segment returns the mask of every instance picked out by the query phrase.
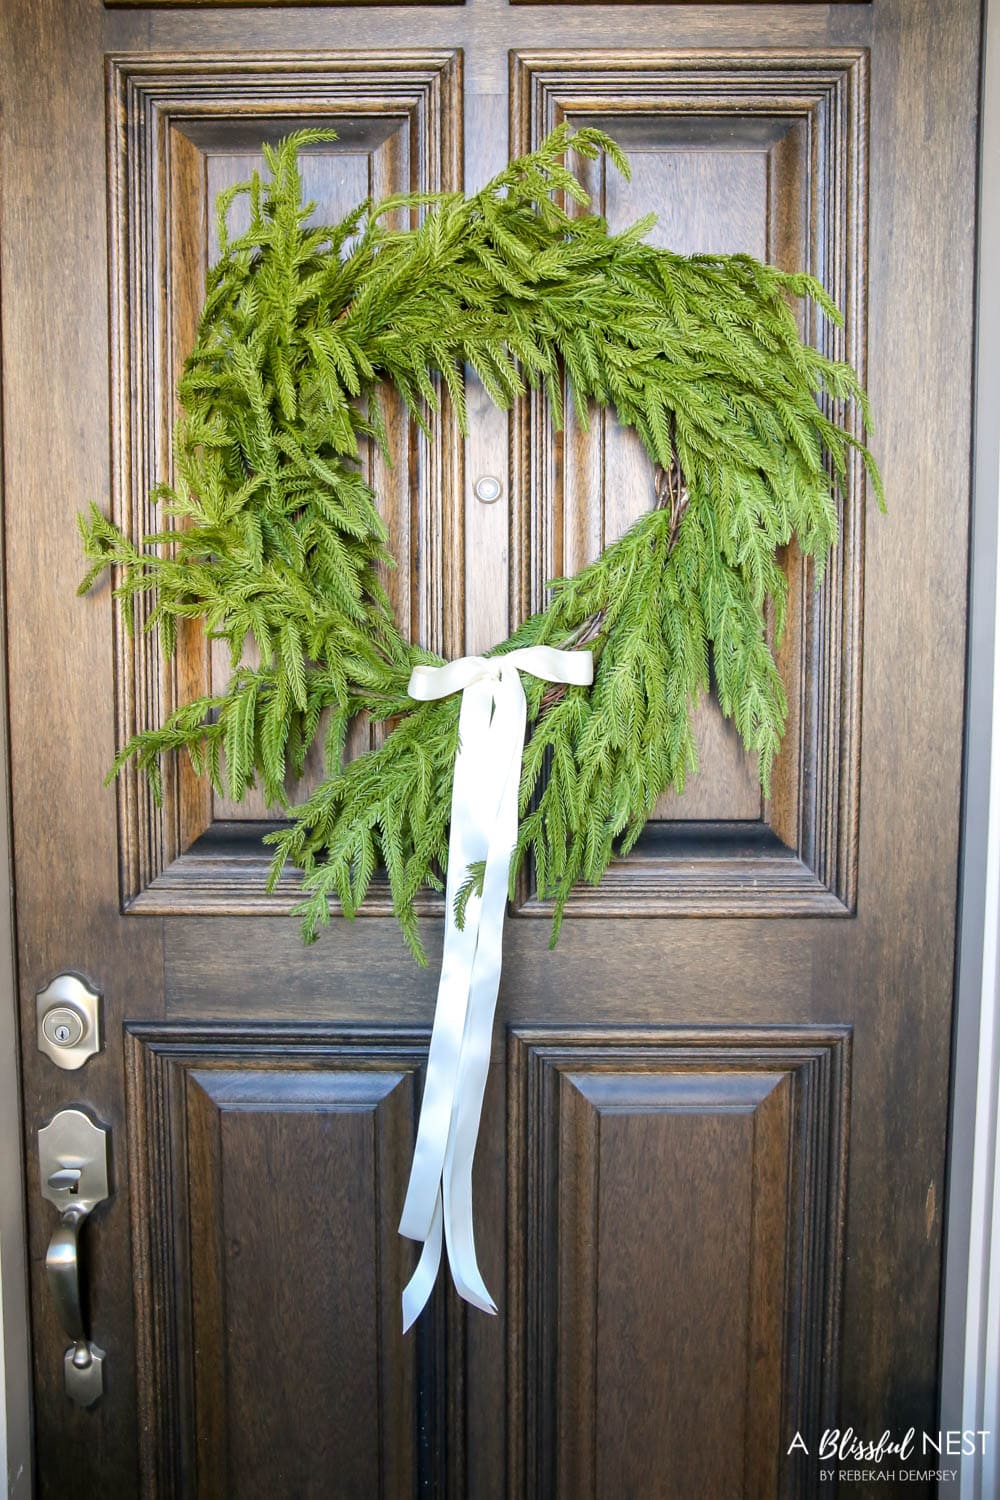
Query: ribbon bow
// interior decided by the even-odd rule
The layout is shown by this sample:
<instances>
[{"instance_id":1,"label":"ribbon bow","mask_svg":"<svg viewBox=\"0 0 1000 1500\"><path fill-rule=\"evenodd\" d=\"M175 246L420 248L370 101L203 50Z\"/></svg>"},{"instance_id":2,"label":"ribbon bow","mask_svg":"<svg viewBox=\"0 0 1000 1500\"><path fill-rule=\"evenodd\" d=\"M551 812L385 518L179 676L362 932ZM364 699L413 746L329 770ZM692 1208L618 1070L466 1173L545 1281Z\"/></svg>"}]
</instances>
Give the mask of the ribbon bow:
<instances>
[{"instance_id":1,"label":"ribbon bow","mask_svg":"<svg viewBox=\"0 0 1000 1500\"><path fill-rule=\"evenodd\" d=\"M472 1169L490 1057L492 1029L499 985L510 860L517 841L519 790L527 708L519 670L551 682L586 685L593 681L592 653L533 645L490 658L469 656L439 667L415 666L408 685L409 696L424 702L462 691L451 809L443 957L417 1137L399 1233L424 1244L418 1265L402 1296L405 1334L426 1304L438 1275L443 1235L454 1283L461 1297L488 1313L497 1312L476 1261L472 1213ZM461 929L456 919L455 902L471 865L479 860L486 866L481 893L470 896Z\"/></svg>"}]
</instances>

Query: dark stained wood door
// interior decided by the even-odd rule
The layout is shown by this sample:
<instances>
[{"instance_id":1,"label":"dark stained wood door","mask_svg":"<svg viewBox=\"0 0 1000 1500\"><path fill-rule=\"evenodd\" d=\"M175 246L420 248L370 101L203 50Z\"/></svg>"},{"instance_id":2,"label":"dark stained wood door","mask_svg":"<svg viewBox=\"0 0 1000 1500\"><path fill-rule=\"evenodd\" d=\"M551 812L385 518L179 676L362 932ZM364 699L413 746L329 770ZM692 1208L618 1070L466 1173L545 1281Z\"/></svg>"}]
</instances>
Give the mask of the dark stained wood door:
<instances>
[{"instance_id":1,"label":"dark stained wood door","mask_svg":"<svg viewBox=\"0 0 1000 1500\"><path fill-rule=\"evenodd\" d=\"M122 1496L711 1500L829 1494L811 1450L823 1427L934 1429L960 779L978 16L975 0L779 5L424 5L344 8L10 0L4 11L3 418L8 651L39 1494ZM138 532L149 526L151 485L169 471L174 379L192 336L213 243L212 198L257 161L261 142L302 124L334 124L341 139L310 154L306 187L330 216L372 191L474 187L563 119L605 126L632 155L633 182L590 168L593 198L615 226L655 209L658 240L684 251L745 251L818 274L848 313L844 335L808 329L867 372L890 510L876 517L854 470L839 549L819 591L794 553L783 672L792 708L769 802L714 706L701 712L702 772L682 799L665 799L635 852L574 901L556 953L529 880L513 906L476 1180L480 1258L501 1314L486 1319L439 1291L414 1333L402 1338L398 1302L415 1250L397 1236L437 977L412 967L382 900L305 951L287 914L294 884L263 894L262 805L227 806L174 766L161 813L135 778L101 790L116 743L226 670L195 632L168 666L152 641L128 642L107 590L80 603L74 513L97 497ZM394 602L411 635L449 655L488 646L539 603L546 578L577 568L651 503L651 477L634 441L606 420L556 436L540 403L501 417L473 390L471 436L463 444L446 409L428 442L395 413L392 469L372 464L398 557ZM54 1212L37 1191L36 1130L70 1104L111 1126L113 1195L85 1230L92 1334L107 1352L105 1396L83 1412L62 1391L63 1336L43 1280ZM85 974L103 994L105 1049L78 1073L61 1072L35 1048L34 994L64 969ZM499 504L474 498L482 474L502 480ZM440 906L427 902L431 950L440 943Z\"/></svg>"}]
</instances>

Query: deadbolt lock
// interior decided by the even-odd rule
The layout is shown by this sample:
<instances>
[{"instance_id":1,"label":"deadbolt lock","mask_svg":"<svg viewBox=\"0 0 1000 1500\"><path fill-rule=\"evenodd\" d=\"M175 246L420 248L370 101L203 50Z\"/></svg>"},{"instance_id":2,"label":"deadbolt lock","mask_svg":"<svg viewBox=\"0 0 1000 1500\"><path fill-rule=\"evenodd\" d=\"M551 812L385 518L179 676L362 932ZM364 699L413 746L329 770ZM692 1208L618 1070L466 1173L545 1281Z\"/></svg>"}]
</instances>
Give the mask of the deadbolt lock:
<instances>
[{"instance_id":1,"label":"deadbolt lock","mask_svg":"<svg viewBox=\"0 0 1000 1500\"><path fill-rule=\"evenodd\" d=\"M93 1055L100 1050L99 994L76 975L65 973L58 976L36 996L37 1047L60 1067L69 1070L78 1069Z\"/></svg>"}]
</instances>

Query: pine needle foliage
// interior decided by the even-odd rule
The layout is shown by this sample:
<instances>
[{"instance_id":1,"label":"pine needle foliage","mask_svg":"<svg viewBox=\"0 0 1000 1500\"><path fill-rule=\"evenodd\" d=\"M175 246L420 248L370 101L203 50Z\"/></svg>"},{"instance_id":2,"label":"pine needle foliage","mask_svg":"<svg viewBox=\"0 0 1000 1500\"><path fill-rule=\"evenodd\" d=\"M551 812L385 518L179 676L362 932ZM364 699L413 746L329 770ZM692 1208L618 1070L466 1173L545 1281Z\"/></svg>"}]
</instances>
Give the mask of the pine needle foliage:
<instances>
[{"instance_id":1,"label":"pine needle foliage","mask_svg":"<svg viewBox=\"0 0 1000 1500\"><path fill-rule=\"evenodd\" d=\"M336 226L312 226L313 204L303 202L297 152L334 134L305 130L264 151L268 173L219 195L220 258L211 272L196 344L182 372L174 483L156 491L165 527L136 544L94 506L79 522L89 569L81 593L110 565L130 623L138 596L150 596L142 628L159 631L165 653L174 652L179 621L196 620L228 644L234 673L225 692L185 704L122 748L108 779L134 758L159 798L161 756L181 748L220 791L238 800L254 784L281 806L327 713L325 781L274 835L273 883L289 860L304 869L303 934L312 939L335 898L347 916L358 911L378 867L385 868L405 939L422 958L414 904L421 887L442 885L459 701L414 704L405 691L413 663L438 659L402 639L380 577L394 562L362 462L369 443L387 449L381 393L392 387L424 429L443 385L465 428L464 367L472 368L496 405L506 409L529 388L543 388L558 426L566 388L583 423L596 403L636 429L653 463L671 477L670 504L661 502L578 576L553 583L550 604L495 650L530 644L585 645L595 653L595 684L556 693L527 677L530 729L520 793L522 823L510 880L530 854L540 894L555 898L556 924L575 881L598 883L615 850L631 847L663 789L681 790L697 763L690 709L712 680L767 789L787 710L769 639L781 639L787 587L775 553L794 538L820 571L837 534L837 502L852 448L860 453L881 505L881 481L868 449L843 422L851 402L871 421L856 373L800 340L791 300L808 297L835 324L842 319L820 284L741 256L680 256L645 243L650 220L613 235L563 161L568 149L590 160L602 152L627 176L627 160L603 132L564 126L476 194L408 194L361 204ZM349 722L360 713L394 726L381 749L344 764L342 754ZM249 227L231 239L227 213L237 195L248 199Z\"/></svg>"}]
</instances>

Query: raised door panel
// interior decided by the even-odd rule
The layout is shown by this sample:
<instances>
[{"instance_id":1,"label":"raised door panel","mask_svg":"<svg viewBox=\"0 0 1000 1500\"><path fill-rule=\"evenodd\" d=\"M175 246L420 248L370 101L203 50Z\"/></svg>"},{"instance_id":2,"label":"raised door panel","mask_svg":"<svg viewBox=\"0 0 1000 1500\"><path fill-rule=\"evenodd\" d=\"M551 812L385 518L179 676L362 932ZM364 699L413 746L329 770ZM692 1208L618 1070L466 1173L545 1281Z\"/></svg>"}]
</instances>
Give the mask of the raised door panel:
<instances>
[{"instance_id":1,"label":"raised door panel","mask_svg":"<svg viewBox=\"0 0 1000 1500\"><path fill-rule=\"evenodd\" d=\"M849 1031L752 1029L732 1033L661 1028L634 1033L515 1029L510 1040L508 1285L511 1389L510 1495L583 1500L609 1495L710 1495L714 1500L803 1495L814 1478L788 1450L797 1431L811 1447L835 1405L846 1155Z\"/></svg>"},{"instance_id":2,"label":"raised door panel","mask_svg":"<svg viewBox=\"0 0 1000 1500\"><path fill-rule=\"evenodd\" d=\"M303 126L332 128L338 139L309 147L303 158L303 183L318 223L334 221L368 197L457 188L461 183L461 55L452 51L373 51L221 58L113 56L108 67L113 315L114 509L117 520L136 538L156 528L154 487L171 475L177 377L195 337L208 267L219 252L214 209L215 195L262 165L261 145ZM122 897L127 909L149 913L192 911L258 913L288 910L296 885L294 875L270 898L262 890L267 861L260 843L260 822L271 814L255 792L238 806L217 797L181 757L165 761L163 806L158 808L133 764L119 777ZM370 452L364 460L400 565L385 581L405 634L452 655L464 636L461 557L461 443L447 401L430 417L428 438L407 418L401 400L385 395L391 463ZM119 743L161 720L179 703L224 685L230 669L225 647L207 643L199 625L181 632L175 657L166 660L156 636L141 632L150 602L139 601L137 636L132 638L119 611L115 628ZM322 773L322 753L309 762L301 793ZM247 205L238 198L230 212L231 231L238 232ZM361 725L354 748L364 748L370 733Z\"/></svg>"},{"instance_id":3,"label":"raised door panel","mask_svg":"<svg viewBox=\"0 0 1000 1500\"><path fill-rule=\"evenodd\" d=\"M446 1445L443 1414L445 1301L438 1296L417 1335L403 1341L399 1298L416 1256L395 1230L414 1133L416 1078L426 1052L426 1033L341 1031L331 1028L205 1027L133 1024L127 1031L128 1147L133 1166L133 1253L142 1416L144 1482L152 1495L345 1497L412 1494L441 1483Z\"/></svg>"},{"instance_id":4,"label":"raised door panel","mask_svg":"<svg viewBox=\"0 0 1000 1500\"><path fill-rule=\"evenodd\" d=\"M658 217L651 239L683 253L749 253L789 269L807 269L818 277L848 314L844 331L805 311L802 331L828 353L864 367L867 70L864 52L735 51L519 52L512 56L512 148L526 151L562 120L604 127L631 157L631 182L602 163L575 163L596 207L618 229L651 212ZM788 733L775 767L772 797L762 799L754 766L712 697L697 710L700 769L682 796L664 795L632 856L613 865L600 889L575 892L568 909L590 915L694 912L715 915L817 913L839 916L853 909L856 885L864 475L857 462L849 472L841 541L820 583L793 546L784 560L790 585L788 623L778 654L789 704ZM634 433L599 412L584 430L567 401L566 431L558 434L544 400L532 396L518 414L514 440L520 502L514 520L512 588L519 616L543 604L546 579L582 568L654 502L652 468ZM521 911L545 911L526 888Z\"/></svg>"}]
</instances>

